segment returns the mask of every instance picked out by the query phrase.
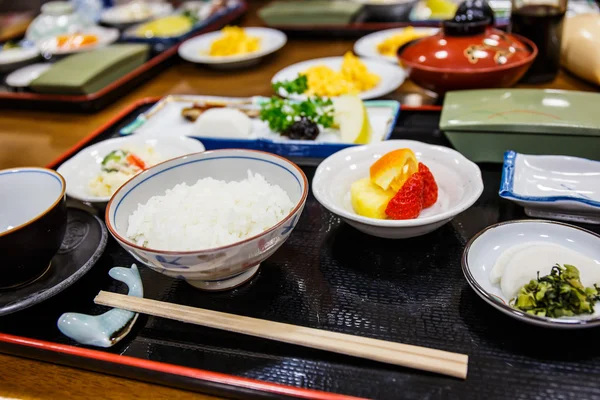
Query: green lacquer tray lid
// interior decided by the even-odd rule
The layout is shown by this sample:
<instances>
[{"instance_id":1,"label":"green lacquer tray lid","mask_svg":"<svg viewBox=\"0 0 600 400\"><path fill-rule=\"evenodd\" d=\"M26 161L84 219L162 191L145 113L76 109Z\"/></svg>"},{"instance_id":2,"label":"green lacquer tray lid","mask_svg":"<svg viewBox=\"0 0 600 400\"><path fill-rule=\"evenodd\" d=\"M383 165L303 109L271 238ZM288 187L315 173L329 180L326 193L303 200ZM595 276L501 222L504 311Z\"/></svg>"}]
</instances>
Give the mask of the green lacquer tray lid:
<instances>
[{"instance_id":1,"label":"green lacquer tray lid","mask_svg":"<svg viewBox=\"0 0 600 400\"><path fill-rule=\"evenodd\" d=\"M340 25L349 24L354 16L362 7L361 3L349 1L309 0L300 1L297 0L293 1L275 1L260 9L258 13L260 17L266 24L272 26L291 25L325 25L329 24Z\"/></svg>"},{"instance_id":2,"label":"green lacquer tray lid","mask_svg":"<svg viewBox=\"0 0 600 400\"><path fill-rule=\"evenodd\" d=\"M441 116L440 127L443 131L460 131L503 132L600 136L600 94L584 92L544 89L488 89L484 90L455 91L446 93Z\"/></svg>"},{"instance_id":3,"label":"green lacquer tray lid","mask_svg":"<svg viewBox=\"0 0 600 400\"><path fill-rule=\"evenodd\" d=\"M99 89L124 75L145 62L149 52L149 46L145 44L115 44L110 46L87 52L84 52L69 56L57 62L47 71L31 82L30 86L33 91L51 93L89 93Z\"/></svg>"}]
</instances>

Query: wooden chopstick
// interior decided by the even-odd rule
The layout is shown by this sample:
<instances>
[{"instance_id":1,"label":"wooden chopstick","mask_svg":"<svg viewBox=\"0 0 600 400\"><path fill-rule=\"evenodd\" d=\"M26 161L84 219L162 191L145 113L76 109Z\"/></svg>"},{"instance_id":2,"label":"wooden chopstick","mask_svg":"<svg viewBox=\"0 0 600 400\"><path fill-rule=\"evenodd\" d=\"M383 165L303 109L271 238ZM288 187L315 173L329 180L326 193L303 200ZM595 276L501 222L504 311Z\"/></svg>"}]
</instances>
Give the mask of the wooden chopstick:
<instances>
[{"instance_id":1,"label":"wooden chopstick","mask_svg":"<svg viewBox=\"0 0 600 400\"><path fill-rule=\"evenodd\" d=\"M377 361L451 376L465 379L467 375L468 363L467 355L427 348L327 331L214 311L143 298L134 297L110 292L100 291L94 301L98 304L150 315L263 338Z\"/></svg>"}]
</instances>

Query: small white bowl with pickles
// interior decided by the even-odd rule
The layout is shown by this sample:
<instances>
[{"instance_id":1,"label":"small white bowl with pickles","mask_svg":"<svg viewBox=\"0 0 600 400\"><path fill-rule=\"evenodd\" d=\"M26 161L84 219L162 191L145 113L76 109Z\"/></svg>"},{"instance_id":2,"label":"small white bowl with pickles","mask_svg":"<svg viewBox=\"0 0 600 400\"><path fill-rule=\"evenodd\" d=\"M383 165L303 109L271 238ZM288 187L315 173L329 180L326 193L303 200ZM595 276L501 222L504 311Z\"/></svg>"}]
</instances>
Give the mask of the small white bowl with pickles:
<instances>
[{"instance_id":1,"label":"small white bowl with pickles","mask_svg":"<svg viewBox=\"0 0 600 400\"><path fill-rule=\"evenodd\" d=\"M313 193L320 204L352 226L364 233L378 237L396 239L415 237L427 234L440 227L475 203L483 191L483 183L479 167L454 150L446 147L427 144L422 142L407 140L389 140L383 142L354 147L337 152L323 161L319 166L315 174L312 185ZM431 171L438 186L438 199L432 206L422 210L418 218L403 220L379 219L366 217L358 214L353 208L351 200L350 189L353 182L369 176L370 166L387 152L408 147L414 152L419 162L423 162Z\"/></svg>"}]
</instances>

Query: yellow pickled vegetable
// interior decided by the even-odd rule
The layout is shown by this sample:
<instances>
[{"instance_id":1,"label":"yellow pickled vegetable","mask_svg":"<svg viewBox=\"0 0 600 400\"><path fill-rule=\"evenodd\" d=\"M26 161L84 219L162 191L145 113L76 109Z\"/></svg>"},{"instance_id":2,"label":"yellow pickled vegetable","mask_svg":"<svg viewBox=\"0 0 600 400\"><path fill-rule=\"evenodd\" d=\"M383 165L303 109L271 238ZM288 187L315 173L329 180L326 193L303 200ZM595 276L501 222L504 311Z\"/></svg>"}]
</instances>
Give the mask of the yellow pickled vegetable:
<instances>
[{"instance_id":1,"label":"yellow pickled vegetable","mask_svg":"<svg viewBox=\"0 0 600 400\"><path fill-rule=\"evenodd\" d=\"M138 27L135 32L139 36L148 38L157 37L176 37L184 34L190 31L193 27L193 20L184 15L172 15L153 20Z\"/></svg>"},{"instance_id":2,"label":"yellow pickled vegetable","mask_svg":"<svg viewBox=\"0 0 600 400\"><path fill-rule=\"evenodd\" d=\"M222 36L211 43L209 55L214 56L230 56L251 53L260 50L260 38L247 35L243 28L232 26L227 26L222 29Z\"/></svg>"},{"instance_id":3,"label":"yellow pickled vegetable","mask_svg":"<svg viewBox=\"0 0 600 400\"><path fill-rule=\"evenodd\" d=\"M309 68L301 74L307 75L308 85L308 90L306 94L310 96L313 95L330 97L348 94L356 94L363 91L370 90L378 84L380 80L379 76L370 72L362 61L351 52L347 52L344 56L343 62L340 71L335 71L328 67L323 65L317 65Z\"/></svg>"}]
</instances>

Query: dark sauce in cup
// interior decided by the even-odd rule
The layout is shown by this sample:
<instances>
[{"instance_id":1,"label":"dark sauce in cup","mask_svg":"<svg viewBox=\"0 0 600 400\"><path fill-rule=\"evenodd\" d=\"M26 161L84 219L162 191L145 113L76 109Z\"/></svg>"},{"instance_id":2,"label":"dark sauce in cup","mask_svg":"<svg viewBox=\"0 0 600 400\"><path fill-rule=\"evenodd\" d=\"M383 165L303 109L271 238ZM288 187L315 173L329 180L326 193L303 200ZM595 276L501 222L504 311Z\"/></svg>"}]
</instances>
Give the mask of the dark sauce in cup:
<instances>
[{"instance_id":1,"label":"dark sauce in cup","mask_svg":"<svg viewBox=\"0 0 600 400\"><path fill-rule=\"evenodd\" d=\"M532 83L540 83L552 81L556 76L560 68L560 59L561 43L565 11L558 6L548 5L526 5L520 8L511 10L511 29L512 33L521 35L533 41L538 48L538 54L532 65L524 77L521 82Z\"/></svg>"}]
</instances>

